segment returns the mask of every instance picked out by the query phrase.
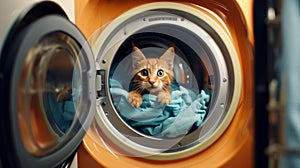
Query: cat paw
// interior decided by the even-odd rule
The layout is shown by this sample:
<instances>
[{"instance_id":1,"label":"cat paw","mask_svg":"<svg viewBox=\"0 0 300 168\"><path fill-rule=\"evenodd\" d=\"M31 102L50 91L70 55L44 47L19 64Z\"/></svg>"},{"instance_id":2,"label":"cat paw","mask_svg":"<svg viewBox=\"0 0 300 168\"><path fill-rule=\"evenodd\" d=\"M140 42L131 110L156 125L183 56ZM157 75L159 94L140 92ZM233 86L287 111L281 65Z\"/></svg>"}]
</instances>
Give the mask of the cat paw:
<instances>
[{"instance_id":1,"label":"cat paw","mask_svg":"<svg viewBox=\"0 0 300 168\"><path fill-rule=\"evenodd\" d=\"M142 98L141 94L138 93L133 91L134 92L130 92L129 95L129 96L128 100L131 105L136 108L139 107L142 103Z\"/></svg>"},{"instance_id":2,"label":"cat paw","mask_svg":"<svg viewBox=\"0 0 300 168\"><path fill-rule=\"evenodd\" d=\"M165 92L162 92L158 94L157 99L160 104L169 104L171 101L171 95L170 94Z\"/></svg>"}]
</instances>

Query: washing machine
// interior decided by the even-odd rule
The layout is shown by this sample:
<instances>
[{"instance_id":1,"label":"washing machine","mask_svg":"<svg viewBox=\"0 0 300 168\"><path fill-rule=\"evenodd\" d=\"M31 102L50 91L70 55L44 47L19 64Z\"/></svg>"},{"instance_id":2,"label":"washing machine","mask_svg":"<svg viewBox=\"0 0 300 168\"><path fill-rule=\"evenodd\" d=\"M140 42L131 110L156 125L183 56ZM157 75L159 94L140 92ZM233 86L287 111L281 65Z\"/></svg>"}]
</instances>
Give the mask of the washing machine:
<instances>
[{"instance_id":1,"label":"washing machine","mask_svg":"<svg viewBox=\"0 0 300 168\"><path fill-rule=\"evenodd\" d=\"M1 137L0 144L0 167L68 167L75 158L76 151L93 119L95 111L95 83L96 75L92 52L84 36L74 24L74 0L56 0L52 1L32 0L5 0L1 2L0 28L0 95L0 131Z\"/></svg>"},{"instance_id":2,"label":"washing machine","mask_svg":"<svg viewBox=\"0 0 300 168\"><path fill-rule=\"evenodd\" d=\"M252 1L220 0L204 0L166 1L146 0L138 1L76 0L75 5L75 16L76 24L88 39L95 58L96 70L96 110L94 119L78 150L78 167L225 167L253 167L254 135L253 121L254 103L253 99L254 87L253 62ZM170 55L170 49L173 54L174 60L168 62L172 65L174 86L171 90L171 102L165 104L157 103L158 96L143 92L141 106L133 107L129 102L129 97L135 77L134 66L139 63L133 61L137 52L145 58L154 59L160 59L160 55Z\"/></svg>"}]
</instances>

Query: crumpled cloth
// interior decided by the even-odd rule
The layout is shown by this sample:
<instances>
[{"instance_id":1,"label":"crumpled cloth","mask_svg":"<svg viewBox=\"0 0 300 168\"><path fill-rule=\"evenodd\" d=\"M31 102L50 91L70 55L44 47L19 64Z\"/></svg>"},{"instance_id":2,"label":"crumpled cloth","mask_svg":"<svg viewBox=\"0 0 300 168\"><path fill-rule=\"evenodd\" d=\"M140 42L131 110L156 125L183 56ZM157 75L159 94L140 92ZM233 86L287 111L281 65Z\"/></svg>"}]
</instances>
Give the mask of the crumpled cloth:
<instances>
[{"instance_id":1,"label":"crumpled cloth","mask_svg":"<svg viewBox=\"0 0 300 168\"><path fill-rule=\"evenodd\" d=\"M177 90L171 90L171 102L166 105L159 104L157 101L157 96L150 94L146 94L142 95L143 101L140 107L135 108L128 102L128 98L129 92L123 88L119 81L114 79L110 79L110 90L114 105L117 110L119 114L131 127L144 134L157 137L161 137L172 138L186 135L190 131L199 127L202 123L206 114L208 108L207 105L210 99L210 90L201 90L198 95L192 91L180 85Z\"/></svg>"},{"instance_id":2,"label":"crumpled cloth","mask_svg":"<svg viewBox=\"0 0 300 168\"><path fill-rule=\"evenodd\" d=\"M74 102L70 99L66 100L62 102L57 102L56 100L56 96L49 94L48 97L48 102L50 106L49 106L53 119L48 122L55 122L53 124L58 126L60 130L64 133L66 133L69 129L74 119L74 116L76 112L75 106ZM49 115L48 117L50 117Z\"/></svg>"}]
</instances>

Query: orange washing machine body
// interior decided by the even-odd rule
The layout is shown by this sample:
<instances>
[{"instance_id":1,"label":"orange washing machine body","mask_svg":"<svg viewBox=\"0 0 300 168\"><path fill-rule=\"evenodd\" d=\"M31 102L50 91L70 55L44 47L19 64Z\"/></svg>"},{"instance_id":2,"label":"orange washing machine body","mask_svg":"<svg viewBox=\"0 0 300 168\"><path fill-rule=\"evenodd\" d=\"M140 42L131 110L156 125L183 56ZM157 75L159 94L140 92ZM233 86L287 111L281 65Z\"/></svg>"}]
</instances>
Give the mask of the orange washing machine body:
<instances>
[{"instance_id":1,"label":"orange washing machine body","mask_svg":"<svg viewBox=\"0 0 300 168\"><path fill-rule=\"evenodd\" d=\"M126 39L130 38L134 40L142 39L147 44L147 39L134 36L136 31L141 31L146 37L148 32L167 34L181 40L188 45L193 45L183 36L189 36L192 42L196 38L204 40L200 43L206 44L213 54L200 59L207 69L208 78L215 76L214 80L210 79L210 87L215 90L210 100L208 113L202 125L193 132L186 135L172 145L168 145L170 139L153 139L140 133L130 133L134 131L115 114L116 108L112 105L111 94L100 93L95 119L92 125L88 131L78 152L78 166L83 167L167 167L254 167L254 127L253 123L254 105L253 43L252 20L252 1L218 0L207 0L201 1L193 0L164 2L152 0L133 1L80 0L76 0L75 5L75 23L83 33L90 41L99 70L99 74L104 71L101 67L108 67L113 65L114 57L122 45L127 42ZM98 78L108 79L101 82L105 84L109 79L106 74ZM178 27L182 32L176 32L172 27ZM192 60L190 64L200 65L200 63ZM163 149L156 143L168 146ZM210 45L207 41L212 40L216 42ZM185 45L178 46L184 50ZM123 35L117 36L121 30ZM130 136L140 140L127 138ZM113 112L115 117L109 117ZM215 53L219 49L221 54ZM108 97L101 98L104 94ZM108 87L102 84L102 88ZM166 28L162 25L171 26ZM196 79L201 77L195 75ZM210 39L205 39L208 35ZM205 36L200 35L202 32ZM196 35L188 35L194 33Z\"/></svg>"}]
</instances>

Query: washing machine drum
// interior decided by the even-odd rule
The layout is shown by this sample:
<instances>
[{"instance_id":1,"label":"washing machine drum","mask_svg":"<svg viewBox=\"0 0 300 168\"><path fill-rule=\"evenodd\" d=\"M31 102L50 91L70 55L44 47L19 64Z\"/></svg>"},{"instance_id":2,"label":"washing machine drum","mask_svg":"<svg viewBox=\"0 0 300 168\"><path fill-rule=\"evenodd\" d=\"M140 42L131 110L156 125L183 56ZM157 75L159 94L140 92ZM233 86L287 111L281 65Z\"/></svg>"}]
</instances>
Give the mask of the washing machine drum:
<instances>
[{"instance_id":1,"label":"washing machine drum","mask_svg":"<svg viewBox=\"0 0 300 168\"><path fill-rule=\"evenodd\" d=\"M216 140L224 131L233 117L239 96L240 88L238 63L236 53L227 47L232 43L225 42L220 28L216 29L211 25L209 20L205 21L183 10L173 9L154 9L148 10L144 8L141 10L135 9L125 14L94 34L91 38L91 45L96 56L98 85L97 90L98 98L95 128L98 133L94 138L102 138L103 147L109 150L115 149L117 153L137 157L144 157L161 160L170 160L185 157L203 150ZM161 89L159 85L166 86ZM110 144L112 147L107 148Z\"/></svg>"}]
</instances>

